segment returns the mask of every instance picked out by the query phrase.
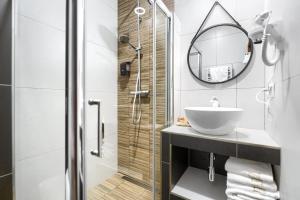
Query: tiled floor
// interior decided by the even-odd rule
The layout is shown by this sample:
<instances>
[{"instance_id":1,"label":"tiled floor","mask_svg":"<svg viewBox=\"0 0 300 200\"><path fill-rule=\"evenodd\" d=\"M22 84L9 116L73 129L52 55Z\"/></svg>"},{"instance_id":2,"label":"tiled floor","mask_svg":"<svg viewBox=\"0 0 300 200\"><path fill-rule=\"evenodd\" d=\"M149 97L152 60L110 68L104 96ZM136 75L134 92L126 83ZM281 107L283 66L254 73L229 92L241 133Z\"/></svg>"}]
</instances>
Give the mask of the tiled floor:
<instances>
[{"instance_id":1,"label":"tiled floor","mask_svg":"<svg viewBox=\"0 0 300 200\"><path fill-rule=\"evenodd\" d=\"M88 200L151 200L152 195L150 190L146 189L143 187L136 184L125 179L124 180L124 175L118 173L109 179L108 179L103 183L97 186L93 189L89 191L88 196Z\"/></svg>"}]
</instances>

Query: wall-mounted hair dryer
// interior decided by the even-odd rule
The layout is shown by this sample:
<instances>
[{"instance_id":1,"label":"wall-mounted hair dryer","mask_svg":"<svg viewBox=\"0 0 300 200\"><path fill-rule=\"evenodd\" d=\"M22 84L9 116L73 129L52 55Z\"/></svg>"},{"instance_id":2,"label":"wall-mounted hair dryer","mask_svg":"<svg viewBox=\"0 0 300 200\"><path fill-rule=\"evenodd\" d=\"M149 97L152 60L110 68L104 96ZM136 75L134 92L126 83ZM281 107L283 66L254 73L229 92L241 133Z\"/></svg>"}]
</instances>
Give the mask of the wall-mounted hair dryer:
<instances>
[{"instance_id":1,"label":"wall-mounted hair dryer","mask_svg":"<svg viewBox=\"0 0 300 200\"><path fill-rule=\"evenodd\" d=\"M256 16L254 22L254 26L249 32L249 36L253 41L255 44L262 43L262 59L264 63L268 66L272 66L274 65L280 60L283 49L281 44L282 38L280 34L278 32L275 27L275 26L279 24L274 23L270 23L271 13L271 11L266 11ZM276 52L273 58L269 58L268 53L268 48L269 44L273 44L276 48Z\"/></svg>"}]
</instances>

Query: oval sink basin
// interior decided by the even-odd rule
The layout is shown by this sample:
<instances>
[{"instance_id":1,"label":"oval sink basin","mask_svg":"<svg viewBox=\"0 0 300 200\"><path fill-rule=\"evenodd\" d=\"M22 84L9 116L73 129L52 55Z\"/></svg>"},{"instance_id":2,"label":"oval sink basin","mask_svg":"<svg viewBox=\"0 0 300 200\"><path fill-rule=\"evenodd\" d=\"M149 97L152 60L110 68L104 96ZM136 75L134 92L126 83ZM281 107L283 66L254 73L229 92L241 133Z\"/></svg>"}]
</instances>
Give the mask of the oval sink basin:
<instances>
[{"instance_id":1,"label":"oval sink basin","mask_svg":"<svg viewBox=\"0 0 300 200\"><path fill-rule=\"evenodd\" d=\"M233 132L237 126L242 116L243 109L237 108L215 107L188 107L184 109L187 118L192 128L199 132L204 134L215 135L225 135Z\"/></svg>"}]
</instances>

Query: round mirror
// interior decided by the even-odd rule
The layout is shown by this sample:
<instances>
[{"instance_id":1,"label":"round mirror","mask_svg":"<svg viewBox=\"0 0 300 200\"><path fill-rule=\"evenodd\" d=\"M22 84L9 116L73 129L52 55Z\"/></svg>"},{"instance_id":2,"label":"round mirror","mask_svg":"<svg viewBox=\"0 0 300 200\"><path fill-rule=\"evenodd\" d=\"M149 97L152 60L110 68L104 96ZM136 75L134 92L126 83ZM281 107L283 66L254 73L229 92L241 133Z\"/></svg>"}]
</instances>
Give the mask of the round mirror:
<instances>
[{"instance_id":1,"label":"round mirror","mask_svg":"<svg viewBox=\"0 0 300 200\"><path fill-rule=\"evenodd\" d=\"M211 84L222 83L234 79L244 71L251 61L253 53L253 42L248 36L247 32L242 27L232 24L219 24L208 28L199 33L195 39L191 43L191 45L188 51L188 65L191 72L196 78L207 83L213 83Z\"/></svg>"}]
</instances>

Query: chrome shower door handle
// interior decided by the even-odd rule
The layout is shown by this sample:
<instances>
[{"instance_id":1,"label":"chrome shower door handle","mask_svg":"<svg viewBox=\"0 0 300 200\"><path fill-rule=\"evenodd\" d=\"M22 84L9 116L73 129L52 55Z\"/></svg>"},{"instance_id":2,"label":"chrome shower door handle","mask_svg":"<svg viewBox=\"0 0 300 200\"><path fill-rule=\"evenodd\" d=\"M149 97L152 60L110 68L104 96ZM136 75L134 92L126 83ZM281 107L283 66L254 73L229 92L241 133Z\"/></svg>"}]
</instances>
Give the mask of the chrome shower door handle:
<instances>
[{"instance_id":1,"label":"chrome shower door handle","mask_svg":"<svg viewBox=\"0 0 300 200\"><path fill-rule=\"evenodd\" d=\"M89 105L92 106L94 105L97 106L97 137L97 148L98 149L90 151L91 155L96 156L101 158L102 156L102 148L103 138L101 134L101 125L100 121L101 113L101 101L99 100L94 99L90 99L88 102Z\"/></svg>"}]
</instances>

